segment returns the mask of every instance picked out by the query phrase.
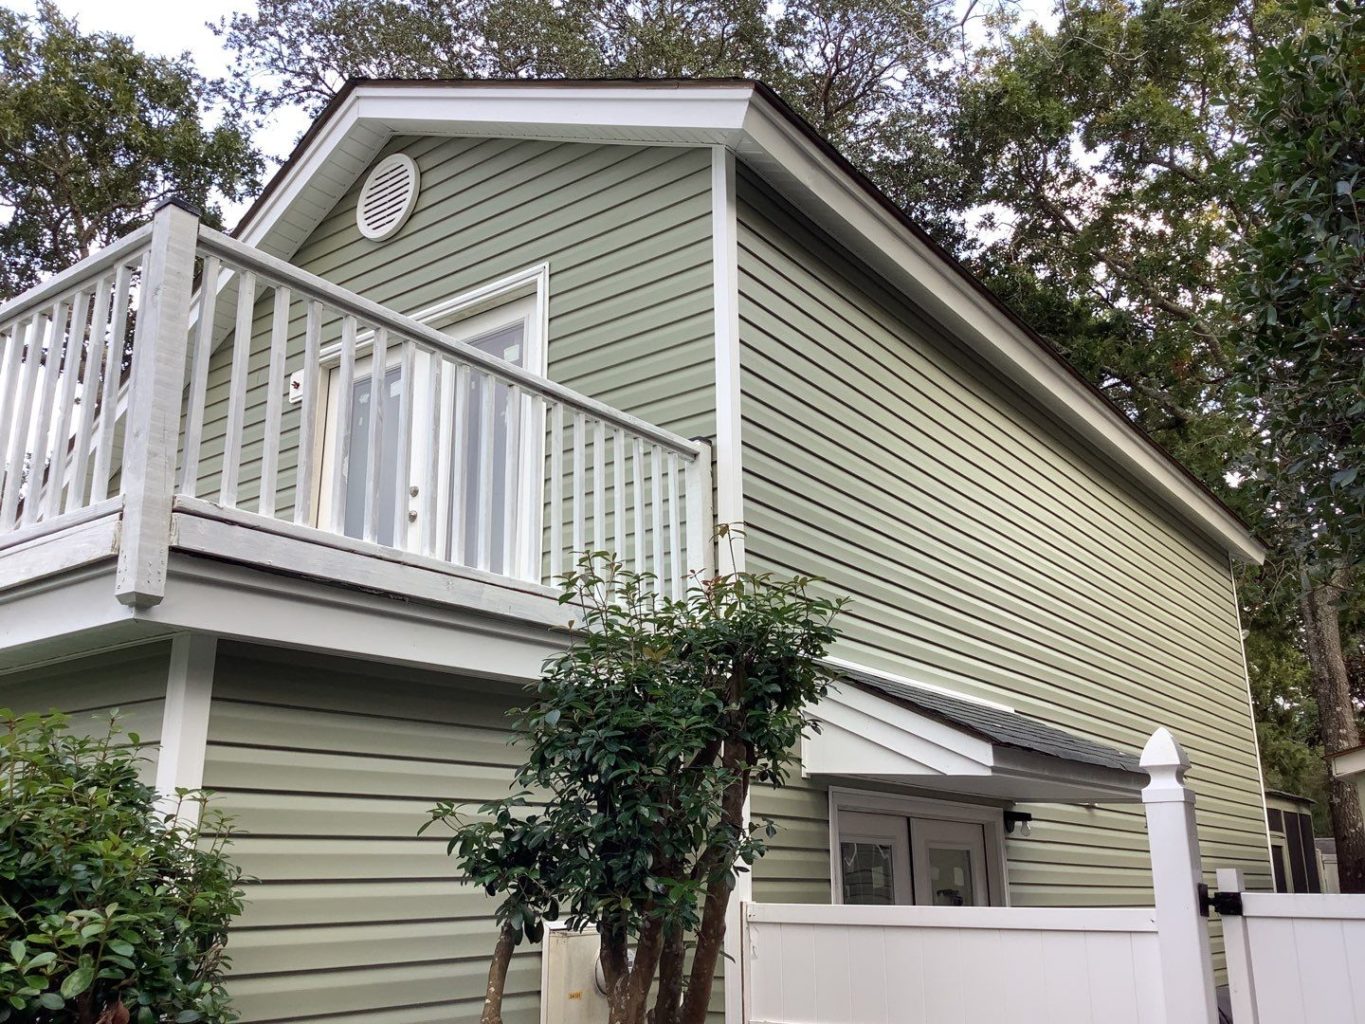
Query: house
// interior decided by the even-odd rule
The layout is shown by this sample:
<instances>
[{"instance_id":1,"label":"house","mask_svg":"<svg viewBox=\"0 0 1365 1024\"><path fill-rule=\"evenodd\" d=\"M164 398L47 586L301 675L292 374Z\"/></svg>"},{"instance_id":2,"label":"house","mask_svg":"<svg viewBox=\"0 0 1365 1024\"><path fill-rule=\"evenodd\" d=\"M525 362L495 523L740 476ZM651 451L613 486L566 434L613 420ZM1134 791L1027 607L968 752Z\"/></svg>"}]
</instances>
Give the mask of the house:
<instances>
[{"instance_id":1,"label":"house","mask_svg":"<svg viewBox=\"0 0 1365 1024\"><path fill-rule=\"evenodd\" d=\"M549 583L585 547L611 548L677 593L689 572L734 568L816 574L849 599L836 666L843 677L782 791L754 793L750 812L779 824L769 855L739 885L748 902L1126 907L1150 904L1151 881L1135 754L1156 725L1169 726L1188 749L1205 855L1272 888L1266 817L1231 568L1264 552L1235 515L1124 417L760 83L726 82L352 82L321 115L231 237L208 229L180 208L0 309L0 454L9 469L0 499L0 704L88 713L114 706L158 746L156 784L210 787L241 829L234 856L257 881L232 942L234 996L245 1021L442 1021L475 1016L493 935L487 898L455 880L441 840L413 835L438 798L477 801L503 794L513 761L503 713L570 633ZM538 1018L539 954L526 950L511 968L507 1013L520 1022ZM713 545L715 523L743 524L742 543ZM715 1011L741 1018L733 972ZM119 373L132 303L138 305L128 373Z\"/></svg>"}]
</instances>

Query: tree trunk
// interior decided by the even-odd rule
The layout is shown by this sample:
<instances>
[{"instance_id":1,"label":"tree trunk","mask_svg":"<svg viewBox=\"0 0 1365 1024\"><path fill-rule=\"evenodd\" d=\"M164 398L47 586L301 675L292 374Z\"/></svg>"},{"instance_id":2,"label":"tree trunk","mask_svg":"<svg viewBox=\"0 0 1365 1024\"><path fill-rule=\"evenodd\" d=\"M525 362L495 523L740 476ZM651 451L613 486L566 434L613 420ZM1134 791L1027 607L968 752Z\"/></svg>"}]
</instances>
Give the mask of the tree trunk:
<instances>
[{"instance_id":1,"label":"tree trunk","mask_svg":"<svg viewBox=\"0 0 1365 1024\"><path fill-rule=\"evenodd\" d=\"M686 946L684 932L681 928L670 931L665 937L660 959L659 984L652 1024L678 1024L683 985Z\"/></svg>"},{"instance_id":2,"label":"tree trunk","mask_svg":"<svg viewBox=\"0 0 1365 1024\"><path fill-rule=\"evenodd\" d=\"M500 931L490 965L485 998L479 1024L502 1024L501 1009L508 967L516 945L517 929L504 922Z\"/></svg>"},{"instance_id":3,"label":"tree trunk","mask_svg":"<svg viewBox=\"0 0 1365 1024\"><path fill-rule=\"evenodd\" d=\"M1354 705L1351 699L1347 669L1341 640L1339 600L1349 582L1349 570L1338 567L1326 581L1313 583L1304 574L1300 603L1301 612L1325 752L1328 756L1360 745L1360 732ZM1365 822L1356 785L1350 781L1331 778L1329 800L1342 893L1365 893Z\"/></svg>"}]
</instances>

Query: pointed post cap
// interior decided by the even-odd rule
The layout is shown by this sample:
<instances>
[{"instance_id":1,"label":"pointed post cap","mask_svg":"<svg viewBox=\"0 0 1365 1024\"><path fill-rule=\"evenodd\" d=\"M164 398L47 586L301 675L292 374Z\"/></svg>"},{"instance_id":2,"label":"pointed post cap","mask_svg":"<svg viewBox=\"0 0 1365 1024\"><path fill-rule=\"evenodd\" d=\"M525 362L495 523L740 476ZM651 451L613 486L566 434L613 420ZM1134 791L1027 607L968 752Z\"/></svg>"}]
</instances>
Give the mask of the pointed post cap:
<instances>
[{"instance_id":1,"label":"pointed post cap","mask_svg":"<svg viewBox=\"0 0 1365 1024\"><path fill-rule=\"evenodd\" d=\"M1149 775L1150 781L1143 791L1144 802L1161 802L1175 800L1192 803L1192 795L1184 785L1184 776L1190 765L1189 758L1173 734L1166 728L1160 727L1152 734L1144 748L1140 760L1140 765Z\"/></svg>"}]
</instances>

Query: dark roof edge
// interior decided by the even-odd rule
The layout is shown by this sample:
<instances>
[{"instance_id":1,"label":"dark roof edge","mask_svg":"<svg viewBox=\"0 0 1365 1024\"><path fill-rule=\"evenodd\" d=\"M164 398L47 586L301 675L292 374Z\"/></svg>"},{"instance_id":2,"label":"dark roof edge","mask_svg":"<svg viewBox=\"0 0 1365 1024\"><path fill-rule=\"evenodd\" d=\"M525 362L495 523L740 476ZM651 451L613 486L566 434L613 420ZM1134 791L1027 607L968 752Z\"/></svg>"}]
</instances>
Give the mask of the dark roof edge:
<instances>
[{"instance_id":1,"label":"dark roof edge","mask_svg":"<svg viewBox=\"0 0 1365 1024\"><path fill-rule=\"evenodd\" d=\"M1050 342L985 285L976 275L941 245L785 101L773 88L760 80L740 78L669 79L611 78L589 79L426 79L354 78L348 79L321 111L230 233L237 238L278 188L333 115L358 87L367 85L398 86L411 88L464 86L477 87L618 87L624 85L658 88L750 86L756 92L929 250L969 283L974 290L1097 399L1165 461L1187 479L1257 543L1264 547L1244 519L1203 481L1125 413L1103 390L1088 379Z\"/></svg>"}]
</instances>

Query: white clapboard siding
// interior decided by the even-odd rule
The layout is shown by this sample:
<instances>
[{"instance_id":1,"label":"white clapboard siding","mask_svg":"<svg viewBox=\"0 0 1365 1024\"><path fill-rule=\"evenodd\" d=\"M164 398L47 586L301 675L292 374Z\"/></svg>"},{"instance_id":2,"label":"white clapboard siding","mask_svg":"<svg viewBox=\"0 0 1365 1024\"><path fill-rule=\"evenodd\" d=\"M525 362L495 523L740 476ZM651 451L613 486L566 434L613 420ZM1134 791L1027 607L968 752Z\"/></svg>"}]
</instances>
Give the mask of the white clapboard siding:
<instances>
[{"instance_id":1,"label":"white clapboard siding","mask_svg":"<svg viewBox=\"0 0 1365 1024\"><path fill-rule=\"evenodd\" d=\"M748 904L743 949L748 1021L752 1024L898 1024L905 1021L950 1021L972 1024L1006 1020L1020 1024L1160 1024L1165 1018L1154 911L1141 909L1059 909L987 907L896 907Z\"/></svg>"},{"instance_id":2,"label":"white clapboard siding","mask_svg":"<svg viewBox=\"0 0 1365 1024\"><path fill-rule=\"evenodd\" d=\"M346 479L352 452L363 452L367 468L380 465L388 452L400 468L391 482L368 471L358 538L500 575L549 584L587 551L634 543L634 569L654 576L659 593L681 597L690 571L710 565L710 449L450 338L430 327L208 229L200 230L200 249L212 280L235 292L232 351L217 501L236 510L343 534L347 529L344 504L356 494ZM201 331L194 343L181 482L189 494L203 474L210 368ZM383 389L375 389L361 437L357 435L350 399L357 381L380 365L398 373L397 411L386 416ZM303 375L288 373L294 307L303 310ZM336 389L332 391L319 364L324 349L336 354ZM250 367L262 327L268 332L264 373ZM298 460L286 485L284 434L292 431L288 444ZM311 514L313 487L327 498L316 517ZM627 487L626 452L632 452L634 488ZM642 459L648 451L650 487L645 487ZM265 320L256 311L271 296Z\"/></svg>"}]
</instances>

